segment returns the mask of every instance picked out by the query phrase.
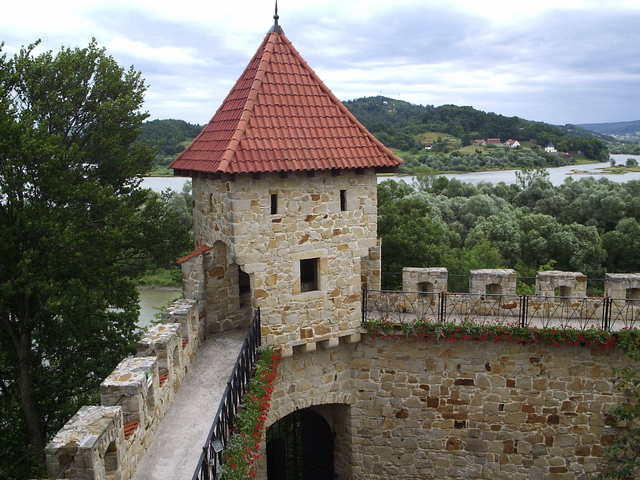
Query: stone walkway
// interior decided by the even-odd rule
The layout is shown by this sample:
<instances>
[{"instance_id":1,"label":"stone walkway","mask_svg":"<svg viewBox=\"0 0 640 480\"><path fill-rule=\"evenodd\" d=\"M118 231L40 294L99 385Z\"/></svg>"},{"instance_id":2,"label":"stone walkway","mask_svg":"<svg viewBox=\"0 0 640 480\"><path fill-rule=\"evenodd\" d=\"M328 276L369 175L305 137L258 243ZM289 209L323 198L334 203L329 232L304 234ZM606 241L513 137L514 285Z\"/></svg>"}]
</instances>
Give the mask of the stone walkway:
<instances>
[{"instance_id":1,"label":"stone walkway","mask_svg":"<svg viewBox=\"0 0 640 480\"><path fill-rule=\"evenodd\" d=\"M190 480L194 472L213 419L247 332L246 330L234 330L211 337L201 346L193 363L165 416L159 426L152 443L138 466L134 480L158 480L162 479L181 480Z\"/></svg>"}]
</instances>

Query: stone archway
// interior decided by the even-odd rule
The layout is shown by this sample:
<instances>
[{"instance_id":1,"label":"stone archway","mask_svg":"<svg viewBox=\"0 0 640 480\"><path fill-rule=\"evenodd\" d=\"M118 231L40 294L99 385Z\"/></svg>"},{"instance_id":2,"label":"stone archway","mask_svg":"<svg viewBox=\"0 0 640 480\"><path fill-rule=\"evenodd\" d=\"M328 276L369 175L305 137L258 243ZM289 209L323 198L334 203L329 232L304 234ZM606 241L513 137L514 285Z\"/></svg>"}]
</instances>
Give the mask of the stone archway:
<instances>
[{"instance_id":1,"label":"stone archway","mask_svg":"<svg viewBox=\"0 0 640 480\"><path fill-rule=\"evenodd\" d=\"M291 413L269 427L266 438L267 452L267 480L333 480L335 476L335 465L334 454L336 434L323 416L312 408L307 408Z\"/></svg>"}]
</instances>

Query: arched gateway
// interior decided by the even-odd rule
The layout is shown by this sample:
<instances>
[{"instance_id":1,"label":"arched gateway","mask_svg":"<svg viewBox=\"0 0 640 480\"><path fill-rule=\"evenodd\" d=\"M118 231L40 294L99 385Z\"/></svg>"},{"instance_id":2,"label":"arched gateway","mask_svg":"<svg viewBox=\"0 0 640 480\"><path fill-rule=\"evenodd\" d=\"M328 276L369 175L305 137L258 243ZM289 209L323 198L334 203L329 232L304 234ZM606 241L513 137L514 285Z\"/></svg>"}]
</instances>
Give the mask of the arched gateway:
<instances>
[{"instance_id":1,"label":"arched gateway","mask_svg":"<svg viewBox=\"0 0 640 480\"><path fill-rule=\"evenodd\" d=\"M272 425L267 432L267 480L333 480L335 475L334 460L334 442L335 434L326 420L318 413L310 408L293 412Z\"/></svg>"}]
</instances>

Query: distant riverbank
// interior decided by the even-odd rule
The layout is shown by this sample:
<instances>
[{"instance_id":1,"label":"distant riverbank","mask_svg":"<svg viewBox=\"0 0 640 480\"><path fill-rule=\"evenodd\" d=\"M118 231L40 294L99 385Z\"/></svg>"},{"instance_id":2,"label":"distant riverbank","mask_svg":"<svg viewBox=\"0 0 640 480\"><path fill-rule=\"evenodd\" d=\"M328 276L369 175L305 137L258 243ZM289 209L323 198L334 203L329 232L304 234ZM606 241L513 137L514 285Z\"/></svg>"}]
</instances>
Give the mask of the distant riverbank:
<instances>
[{"instance_id":1,"label":"distant riverbank","mask_svg":"<svg viewBox=\"0 0 640 480\"><path fill-rule=\"evenodd\" d=\"M633 170L622 173L614 172L608 172L604 169L610 168L610 162L598 162L594 163L546 168L549 173L549 178L553 185L561 185L566 178L578 179L587 175L596 178L607 178L613 181L621 183L633 180L640 180L640 171ZM451 179L455 179L465 182L476 184L481 182L496 183L502 182L510 184L516 183L516 169L509 170L497 170L463 173L449 173L439 174ZM144 177L142 186L158 192L168 188L177 191L181 191L184 184L191 179L182 177ZM378 183L390 179L398 181L403 180L411 183L415 177L408 175L392 175L386 174L378 176ZM618 164L624 164L628 158L636 158L640 163L640 155L618 154L613 154L609 157Z\"/></svg>"}]
</instances>

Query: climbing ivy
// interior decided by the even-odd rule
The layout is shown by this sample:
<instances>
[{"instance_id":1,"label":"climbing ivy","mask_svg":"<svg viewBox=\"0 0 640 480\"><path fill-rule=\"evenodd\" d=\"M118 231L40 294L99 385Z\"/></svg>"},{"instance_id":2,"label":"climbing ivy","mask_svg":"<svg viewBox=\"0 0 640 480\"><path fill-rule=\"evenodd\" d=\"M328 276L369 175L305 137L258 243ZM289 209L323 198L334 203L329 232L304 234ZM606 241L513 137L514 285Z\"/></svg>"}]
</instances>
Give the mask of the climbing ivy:
<instances>
[{"instance_id":1,"label":"climbing ivy","mask_svg":"<svg viewBox=\"0 0 640 480\"><path fill-rule=\"evenodd\" d=\"M616 370L616 387L627 396L626 403L617 406L609 413L616 424L625 427L620 429L613 443L605 452L608 463L608 470L598 477L602 480L628 480L640 478L640 368L640 336L629 333L635 331L621 332L618 342L619 346L631 361L632 365Z\"/></svg>"}]
</instances>

